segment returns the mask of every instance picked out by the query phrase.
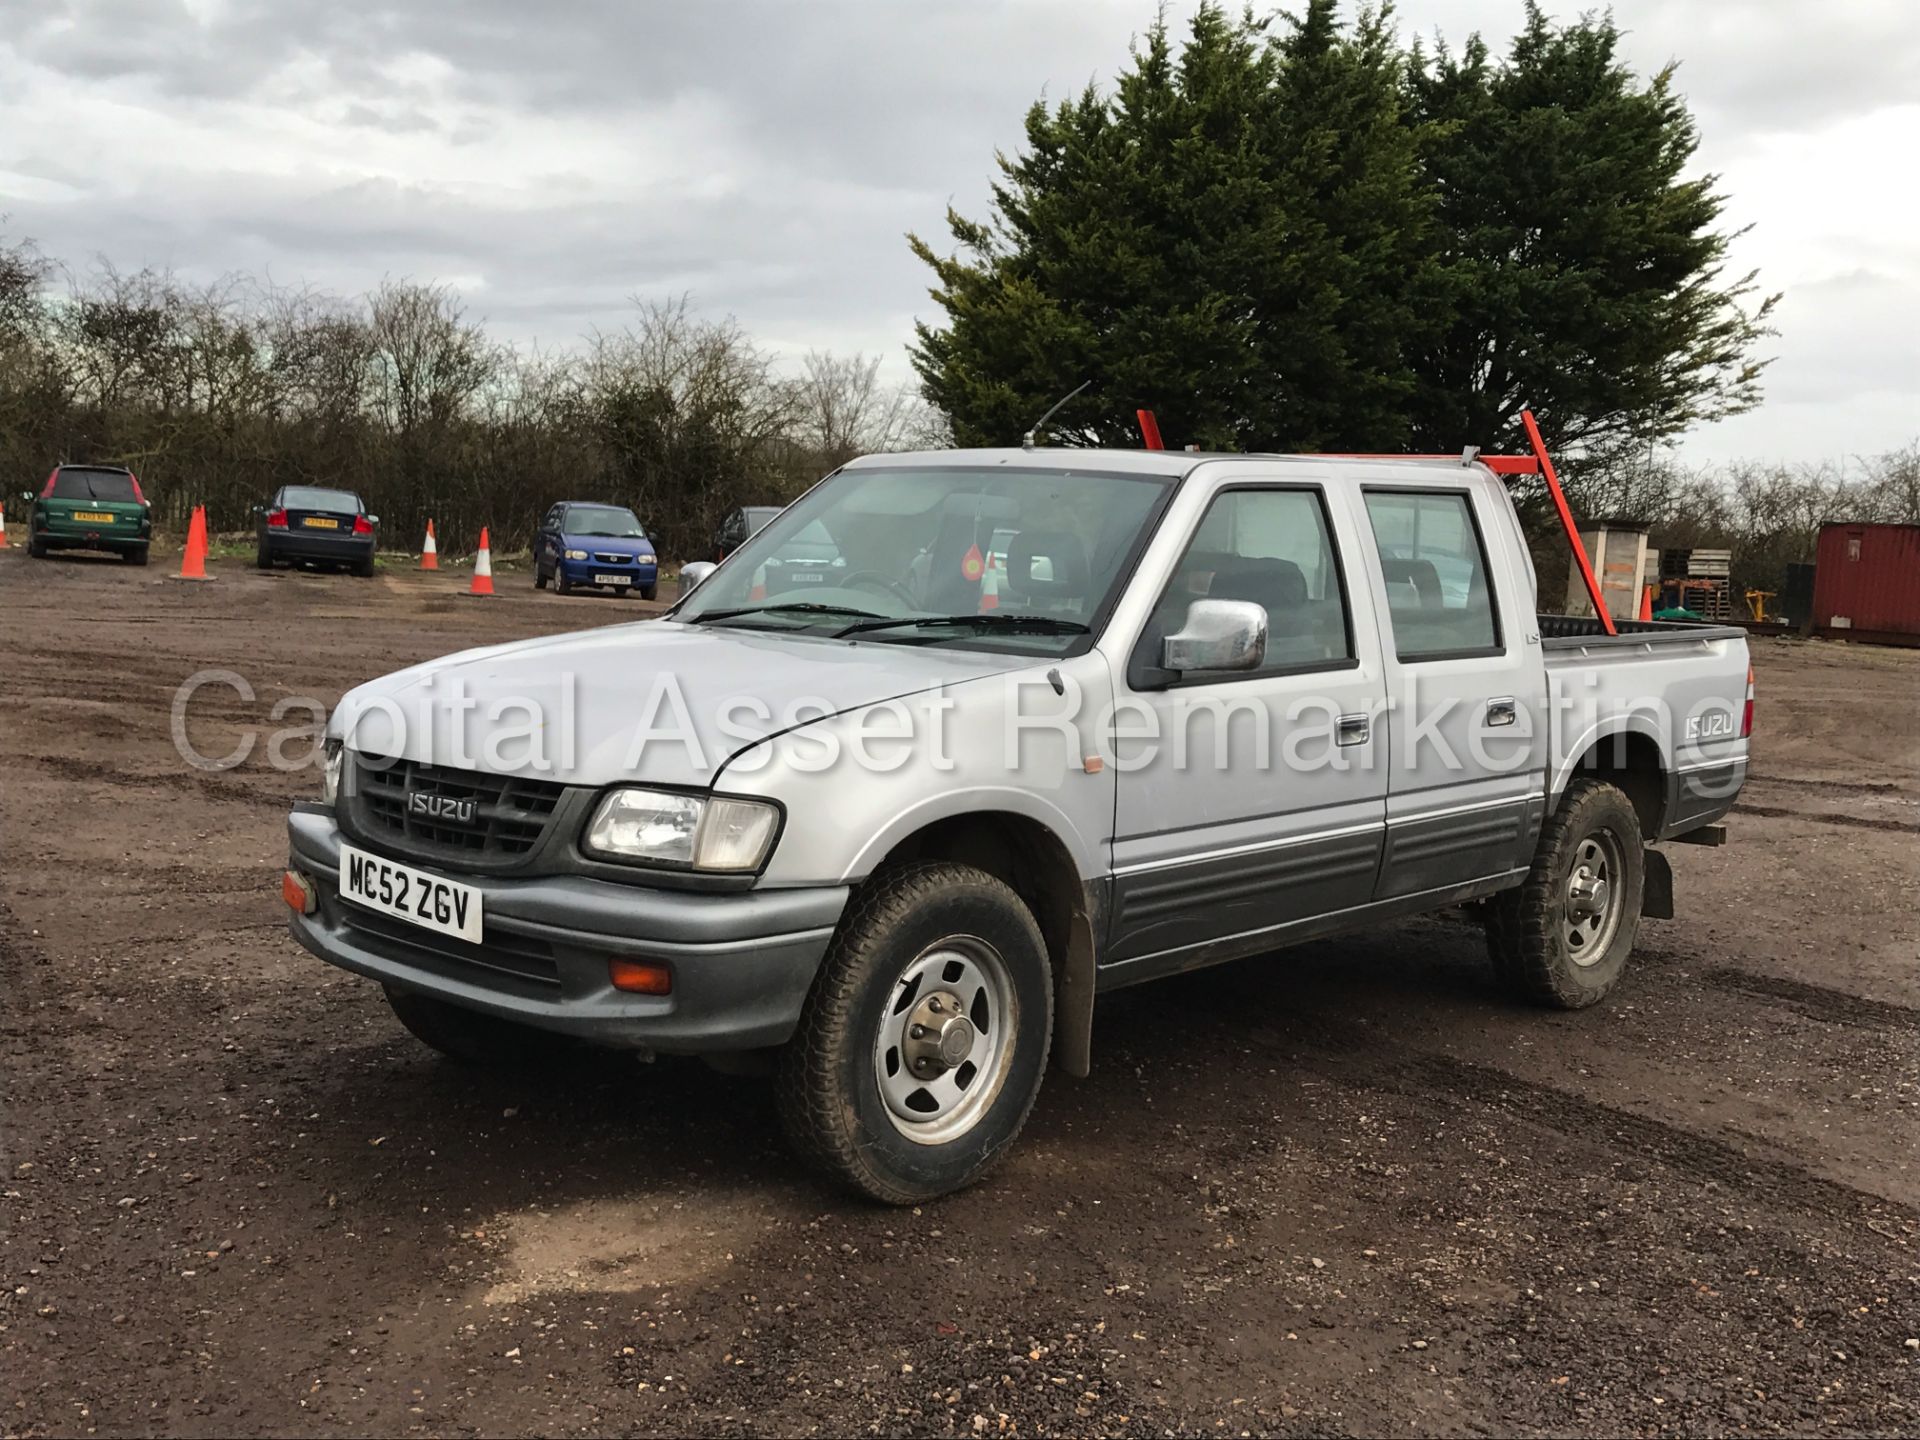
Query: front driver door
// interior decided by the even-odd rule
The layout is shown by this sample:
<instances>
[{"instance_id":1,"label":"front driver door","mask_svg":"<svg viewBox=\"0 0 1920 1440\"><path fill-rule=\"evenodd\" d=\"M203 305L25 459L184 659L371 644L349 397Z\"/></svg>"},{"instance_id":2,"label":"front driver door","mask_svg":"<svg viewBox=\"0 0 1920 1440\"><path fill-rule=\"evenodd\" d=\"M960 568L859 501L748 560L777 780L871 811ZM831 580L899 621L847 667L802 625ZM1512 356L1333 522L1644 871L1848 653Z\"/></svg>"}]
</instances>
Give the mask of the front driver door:
<instances>
[{"instance_id":1,"label":"front driver door","mask_svg":"<svg viewBox=\"0 0 1920 1440\"><path fill-rule=\"evenodd\" d=\"M1347 582L1359 541L1349 512L1330 504L1324 486L1292 469L1283 476L1237 466L1204 499L1181 555L1140 635L1120 686L1122 702L1111 747L1118 774L1111 925L1101 984L1117 983L1279 945L1298 922L1363 905L1370 900L1383 836L1386 782L1384 736L1376 732L1384 685L1378 636L1352 617ZM1202 597L1253 601L1267 612L1269 633L1264 660L1256 670L1170 676L1158 670L1163 636L1184 626L1188 605ZM1118 733L1157 735L1156 740L1120 740Z\"/></svg>"}]
</instances>

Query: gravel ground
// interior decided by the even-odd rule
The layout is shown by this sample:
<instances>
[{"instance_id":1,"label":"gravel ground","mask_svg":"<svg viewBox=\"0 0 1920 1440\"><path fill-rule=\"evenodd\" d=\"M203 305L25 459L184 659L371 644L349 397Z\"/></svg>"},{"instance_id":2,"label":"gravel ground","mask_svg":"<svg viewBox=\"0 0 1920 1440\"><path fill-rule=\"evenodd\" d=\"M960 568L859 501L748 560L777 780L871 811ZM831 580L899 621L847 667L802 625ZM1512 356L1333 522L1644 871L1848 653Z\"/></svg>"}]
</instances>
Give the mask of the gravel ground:
<instances>
[{"instance_id":1,"label":"gravel ground","mask_svg":"<svg viewBox=\"0 0 1920 1440\"><path fill-rule=\"evenodd\" d=\"M1011 1161L982 1187L912 1212L852 1204L800 1175L782 1152L765 1083L609 1056L527 1076L462 1074L405 1036L372 986L317 963L288 938L277 893L287 804L314 784L253 758L219 774L188 769L168 738L175 689L204 666L247 676L253 698L213 685L193 699L185 728L203 754L223 753L289 696L331 701L357 680L468 644L635 618L639 602L539 595L514 576L492 602L459 598L457 577L261 575L224 562L206 586L84 558L35 562L0 551L0 1281L0 1433L39 1434L899 1433L1911 1433L1920 1426L1920 1002L1913 915L1920 885L1920 652L1762 640L1755 771L1725 849L1673 847L1680 919L1647 923L1629 976L1607 1005L1573 1016L1515 1008L1493 990L1472 925L1431 919L1163 982L1102 1003L1090 1080L1053 1076Z\"/></svg>"}]
</instances>

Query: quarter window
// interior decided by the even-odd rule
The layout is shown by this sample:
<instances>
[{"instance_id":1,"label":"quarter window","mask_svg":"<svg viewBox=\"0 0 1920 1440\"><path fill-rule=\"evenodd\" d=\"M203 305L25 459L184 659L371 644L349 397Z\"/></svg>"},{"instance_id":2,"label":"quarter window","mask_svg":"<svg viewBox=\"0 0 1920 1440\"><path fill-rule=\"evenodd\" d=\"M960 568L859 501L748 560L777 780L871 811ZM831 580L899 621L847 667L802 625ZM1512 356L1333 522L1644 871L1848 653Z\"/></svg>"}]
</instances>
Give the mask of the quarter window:
<instances>
[{"instance_id":1,"label":"quarter window","mask_svg":"<svg viewBox=\"0 0 1920 1440\"><path fill-rule=\"evenodd\" d=\"M1158 665L1161 640L1183 628L1189 605L1201 598L1241 600L1261 605L1268 615L1268 640L1263 665L1256 671L1223 672L1218 678L1229 681L1255 674L1343 665L1353 654L1341 576L1321 497L1312 490L1249 488L1223 491L1211 504L1147 627L1148 664Z\"/></svg>"},{"instance_id":2,"label":"quarter window","mask_svg":"<svg viewBox=\"0 0 1920 1440\"><path fill-rule=\"evenodd\" d=\"M1427 493L1371 490L1364 496L1386 583L1389 616L1398 657L1405 661L1499 652L1501 645L1491 594L1485 550L1464 492Z\"/></svg>"}]
</instances>

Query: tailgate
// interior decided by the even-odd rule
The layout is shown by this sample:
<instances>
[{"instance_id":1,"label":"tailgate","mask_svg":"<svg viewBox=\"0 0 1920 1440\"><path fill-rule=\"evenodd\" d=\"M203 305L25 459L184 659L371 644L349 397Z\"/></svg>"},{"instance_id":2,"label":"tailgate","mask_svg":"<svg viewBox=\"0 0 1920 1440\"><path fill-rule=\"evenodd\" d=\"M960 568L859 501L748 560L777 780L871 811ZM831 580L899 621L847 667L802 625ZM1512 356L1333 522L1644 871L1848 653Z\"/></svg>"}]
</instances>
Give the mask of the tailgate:
<instances>
[{"instance_id":1,"label":"tailgate","mask_svg":"<svg viewBox=\"0 0 1920 1440\"><path fill-rule=\"evenodd\" d=\"M147 508L139 502L86 500L50 497L37 500L38 512L45 517L47 528L54 532L138 536Z\"/></svg>"}]
</instances>

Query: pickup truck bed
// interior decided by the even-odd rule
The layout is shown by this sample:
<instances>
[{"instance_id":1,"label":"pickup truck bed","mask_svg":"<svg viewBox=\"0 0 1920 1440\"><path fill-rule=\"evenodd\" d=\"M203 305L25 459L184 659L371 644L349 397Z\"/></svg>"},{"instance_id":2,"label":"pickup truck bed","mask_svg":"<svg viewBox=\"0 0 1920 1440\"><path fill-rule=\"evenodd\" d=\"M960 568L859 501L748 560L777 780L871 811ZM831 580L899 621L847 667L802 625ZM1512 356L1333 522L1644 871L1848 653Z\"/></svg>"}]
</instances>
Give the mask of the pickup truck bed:
<instances>
[{"instance_id":1,"label":"pickup truck bed","mask_svg":"<svg viewBox=\"0 0 1920 1440\"><path fill-rule=\"evenodd\" d=\"M1609 636L1596 618L1542 613L1537 616L1554 722L1551 795L1559 796L1577 770L1606 770L1635 803L1649 839L1670 839L1717 820L1729 810L1745 777L1746 759L1739 751L1741 684L1751 685L1743 629L1709 622L1615 621L1618 633Z\"/></svg>"}]
</instances>

